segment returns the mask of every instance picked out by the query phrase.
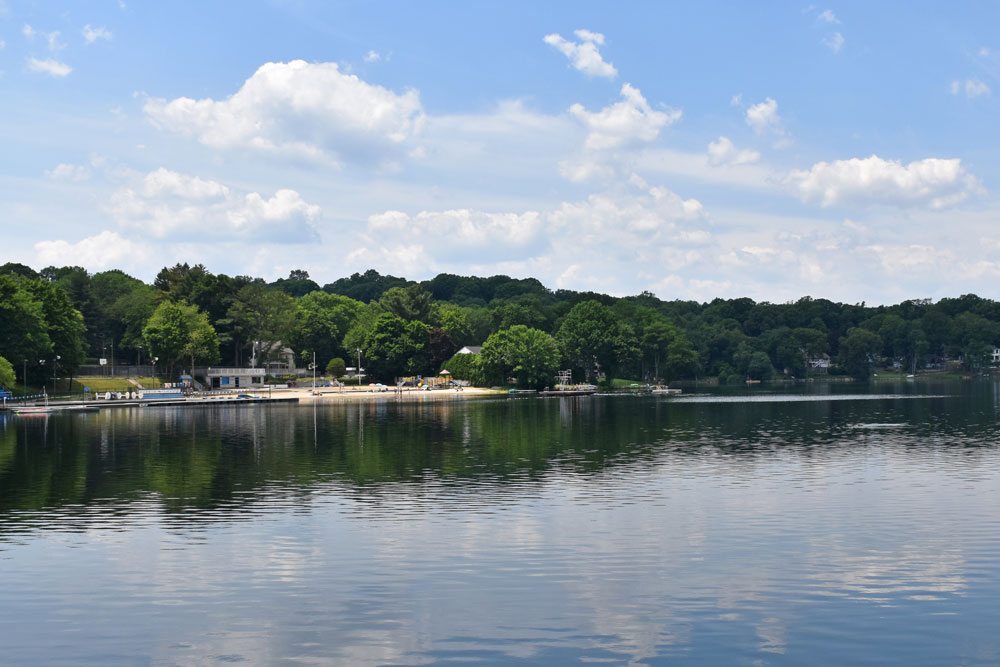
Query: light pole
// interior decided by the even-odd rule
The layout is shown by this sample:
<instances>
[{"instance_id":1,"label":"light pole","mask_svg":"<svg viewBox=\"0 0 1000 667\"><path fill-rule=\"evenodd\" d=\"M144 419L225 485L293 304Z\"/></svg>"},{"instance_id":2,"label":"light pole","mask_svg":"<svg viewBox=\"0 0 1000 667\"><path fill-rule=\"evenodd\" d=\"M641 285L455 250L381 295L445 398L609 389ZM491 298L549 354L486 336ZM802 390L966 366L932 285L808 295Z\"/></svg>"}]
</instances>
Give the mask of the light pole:
<instances>
[{"instance_id":1,"label":"light pole","mask_svg":"<svg viewBox=\"0 0 1000 667\"><path fill-rule=\"evenodd\" d=\"M53 376L52 380L53 384L53 396L56 392L56 379L58 366L58 362L61 358L61 355L56 355L54 360L53 369Z\"/></svg>"},{"instance_id":2,"label":"light pole","mask_svg":"<svg viewBox=\"0 0 1000 667\"><path fill-rule=\"evenodd\" d=\"M359 389L361 386L361 348L357 348L357 367L358 383Z\"/></svg>"},{"instance_id":3,"label":"light pole","mask_svg":"<svg viewBox=\"0 0 1000 667\"><path fill-rule=\"evenodd\" d=\"M23 370L22 379L23 383L24 393L27 394L27 382L26 369L27 361L26 357L23 361Z\"/></svg>"},{"instance_id":4,"label":"light pole","mask_svg":"<svg viewBox=\"0 0 1000 667\"><path fill-rule=\"evenodd\" d=\"M44 371L45 360L41 359L40 361L39 359L39 364L42 368L43 369L42 378L43 381L42 384L43 395L45 392Z\"/></svg>"},{"instance_id":5,"label":"light pole","mask_svg":"<svg viewBox=\"0 0 1000 667\"><path fill-rule=\"evenodd\" d=\"M312 390L314 395L316 394L316 360L315 353L313 350L312 356L313 360L309 367L313 372Z\"/></svg>"}]
</instances>

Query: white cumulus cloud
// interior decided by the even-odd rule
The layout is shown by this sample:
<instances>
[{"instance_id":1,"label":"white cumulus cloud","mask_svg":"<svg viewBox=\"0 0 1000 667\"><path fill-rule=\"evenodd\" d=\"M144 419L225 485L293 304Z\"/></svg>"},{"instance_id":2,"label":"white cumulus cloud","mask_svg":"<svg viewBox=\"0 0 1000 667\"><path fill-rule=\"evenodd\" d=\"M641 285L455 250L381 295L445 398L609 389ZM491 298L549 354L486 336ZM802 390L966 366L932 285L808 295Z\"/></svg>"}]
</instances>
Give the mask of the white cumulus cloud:
<instances>
[{"instance_id":1,"label":"white cumulus cloud","mask_svg":"<svg viewBox=\"0 0 1000 667\"><path fill-rule=\"evenodd\" d=\"M27 62L28 69L35 72L44 73L54 77L64 77L72 72L72 67L66 64L53 59L48 59L42 60L30 57Z\"/></svg>"},{"instance_id":2,"label":"white cumulus cloud","mask_svg":"<svg viewBox=\"0 0 1000 667\"><path fill-rule=\"evenodd\" d=\"M84 166L65 163L61 163L51 170L46 170L45 175L50 179L56 181L62 181L81 182L89 179L91 174L90 169Z\"/></svg>"},{"instance_id":3,"label":"white cumulus cloud","mask_svg":"<svg viewBox=\"0 0 1000 667\"><path fill-rule=\"evenodd\" d=\"M136 266L151 255L150 249L147 245L129 240L112 231L105 230L96 235L85 238L75 243L71 243L65 240L43 241L36 243L34 247L37 254L39 264L47 266L81 265L93 271L111 267Z\"/></svg>"},{"instance_id":4,"label":"white cumulus cloud","mask_svg":"<svg viewBox=\"0 0 1000 667\"><path fill-rule=\"evenodd\" d=\"M298 192L288 189L279 189L269 199L256 192L239 192L220 183L160 168L137 179L131 186L121 188L112 195L108 210L124 228L139 229L155 238L188 239L255 240L282 243L309 243L318 240L316 224L321 214L320 207L305 202Z\"/></svg>"},{"instance_id":5,"label":"white cumulus cloud","mask_svg":"<svg viewBox=\"0 0 1000 667\"><path fill-rule=\"evenodd\" d=\"M763 134L766 132L770 132L780 136L785 134L783 121L778 113L778 103L773 99L769 97L762 102L752 105L746 110L745 117L746 123L758 134Z\"/></svg>"},{"instance_id":6,"label":"white cumulus cloud","mask_svg":"<svg viewBox=\"0 0 1000 667\"><path fill-rule=\"evenodd\" d=\"M519 213L496 213L465 209L456 209L437 212L426 211L411 215L398 211L390 211L370 216L368 220L368 231L376 237L390 238L396 243L403 241L412 245L432 239L435 256L439 258L454 258L455 254L476 250L490 253L499 260L513 252L517 254L537 240L543 229L543 220L538 212L530 211Z\"/></svg>"},{"instance_id":7,"label":"white cumulus cloud","mask_svg":"<svg viewBox=\"0 0 1000 667\"><path fill-rule=\"evenodd\" d=\"M622 100L596 112L590 112L578 103L571 106L569 112L588 128L588 135L585 142L585 148L592 150L609 149L632 143L653 141L658 135L661 129L677 121L683 115L680 110L669 109L662 111L652 109L638 88L627 83L622 86L621 92Z\"/></svg>"},{"instance_id":8,"label":"white cumulus cloud","mask_svg":"<svg viewBox=\"0 0 1000 667\"><path fill-rule=\"evenodd\" d=\"M612 64L605 61L599 51L598 46L604 44L604 35L587 30L581 29L574 32L581 42L570 41L555 33L547 35L543 38L544 42L557 49L567 57L574 68L588 75L612 79L617 76L617 70Z\"/></svg>"},{"instance_id":9,"label":"white cumulus cloud","mask_svg":"<svg viewBox=\"0 0 1000 667\"><path fill-rule=\"evenodd\" d=\"M874 154L870 157L817 163L807 170L793 170L786 180L804 201L817 201L824 207L851 201L900 205L927 204L934 208L940 208L960 202L970 194L981 191L979 180L963 168L959 159L926 158L904 165L899 161L885 160Z\"/></svg>"},{"instance_id":10,"label":"white cumulus cloud","mask_svg":"<svg viewBox=\"0 0 1000 667\"><path fill-rule=\"evenodd\" d=\"M92 27L89 23L83 27L82 34L85 40L86 44L93 44L98 40L102 40L110 41L112 38L112 33L107 29L103 27Z\"/></svg>"},{"instance_id":11,"label":"white cumulus cloud","mask_svg":"<svg viewBox=\"0 0 1000 667\"><path fill-rule=\"evenodd\" d=\"M411 90L399 94L342 72L336 63L310 63L299 60L286 63L268 63L260 67L237 92L224 100L179 98L173 100L149 99L143 108L155 125L163 129L195 138L202 143L217 148L241 148L317 158L326 157L340 160L377 161L412 138L419 132L424 116L417 91Z\"/></svg>"},{"instance_id":12,"label":"white cumulus cloud","mask_svg":"<svg viewBox=\"0 0 1000 667\"><path fill-rule=\"evenodd\" d=\"M367 54L364 57L364 61L368 63L376 62L381 60L381 55L377 52L373 50L369 50Z\"/></svg>"},{"instance_id":13,"label":"white cumulus cloud","mask_svg":"<svg viewBox=\"0 0 1000 667\"><path fill-rule=\"evenodd\" d=\"M630 272L641 266L652 272L666 265L677 267L691 264L702 256L700 249L715 241L705 225L706 217L700 201L682 198L667 188L652 187L634 175L627 190L595 194L582 201L566 202L542 211L495 212L467 209L422 212L413 214L393 210L369 217L365 232L359 235L353 261L369 260L385 268L391 257L405 265L418 247L422 263L417 270L422 274L445 270L460 272L521 270L534 272L540 279L556 280L570 261L586 266L602 263Z\"/></svg>"},{"instance_id":14,"label":"white cumulus cloud","mask_svg":"<svg viewBox=\"0 0 1000 667\"><path fill-rule=\"evenodd\" d=\"M732 141L724 136L720 136L717 141L710 142L708 146L708 151L709 161L715 165L736 165L751 164L757 162L760 157L759 152L747 149L741 150L737 150Z\"/></svg>"}]
</instances>

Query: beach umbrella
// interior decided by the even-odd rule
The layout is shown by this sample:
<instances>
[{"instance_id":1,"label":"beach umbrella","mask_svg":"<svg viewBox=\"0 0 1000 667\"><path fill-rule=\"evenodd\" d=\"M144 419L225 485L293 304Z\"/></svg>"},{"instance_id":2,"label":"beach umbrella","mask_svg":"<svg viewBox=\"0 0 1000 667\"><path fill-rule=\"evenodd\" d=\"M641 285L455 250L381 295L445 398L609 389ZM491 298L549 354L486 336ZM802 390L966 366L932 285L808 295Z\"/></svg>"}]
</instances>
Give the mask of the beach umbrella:
<instances>
[{"instance_id":1,"label":"beach umbrella","mask_svg":"<svg viewBox=\"0 0 1000 667\"><path fill-rule=\"evenodd\" d=\"M438 374L441 376L450 376L451 374L447 369L443 370Z\"/></svg>"}]
</instances>

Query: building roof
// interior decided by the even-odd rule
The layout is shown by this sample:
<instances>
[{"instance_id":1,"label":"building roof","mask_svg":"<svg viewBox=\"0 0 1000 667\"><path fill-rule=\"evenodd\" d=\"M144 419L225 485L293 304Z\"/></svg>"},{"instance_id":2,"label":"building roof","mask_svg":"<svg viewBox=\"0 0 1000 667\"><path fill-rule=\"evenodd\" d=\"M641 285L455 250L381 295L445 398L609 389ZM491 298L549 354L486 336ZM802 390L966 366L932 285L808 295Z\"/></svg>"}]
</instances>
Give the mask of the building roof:
<instances>
[{"instance_id":1,"label":"building roof","mask_svg":"<svg viewBox=\"0 0 1000 667\"><path fill-rule=\"evenodd\" d=\"M459 350L458 350L457 354L480 354L483 346L465 346Z\"/></svg>"}]
</instances>

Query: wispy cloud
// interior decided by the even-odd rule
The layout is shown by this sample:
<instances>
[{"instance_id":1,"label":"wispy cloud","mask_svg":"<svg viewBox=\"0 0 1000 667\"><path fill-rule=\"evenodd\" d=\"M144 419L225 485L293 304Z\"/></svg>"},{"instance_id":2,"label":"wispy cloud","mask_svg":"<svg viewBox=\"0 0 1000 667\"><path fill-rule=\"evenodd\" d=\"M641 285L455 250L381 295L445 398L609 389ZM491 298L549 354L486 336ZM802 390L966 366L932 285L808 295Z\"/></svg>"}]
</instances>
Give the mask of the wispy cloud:
<instances>
[{"instance_id":1,"label":"wispy cloud","mask_svg":"<svg viewBox=\"0 0 1000 667\"><path fill-rule=\"evenodd\" d=\"M92 44L99 40L103 40L110 41L112 38L112 32L103 27L92 27L89 23L81 31L87 45Z\"/></svg>"},{"instance_id":2,"label":"wispy cloud","mask_svg":"<svg viewBox=\"0 0 1000 667\"><path fill-rule=\"evenodd\" d=\"M952 81L949 87L951 95L959 95L964 93L968 99L973 99L980 96L990 94L991 90L986 83L976 78L972 78L964 81L956 80Z\"/></svg>"},{"instance_id":3,"label":"wispy cloud","mask_svg":"<svg viewBox=\"0 0 1000 667\"><path fill-rule=\"evenodd\" d=\"M575 30L575 35L582 41L576 42L565 39L561 35L553 33L545 36L543 41L561 52L567 57L574 68L588 75L612 79L617 76L617 70L612 64L604 61L597 47L604 44L604 35L583 29Z\"/></svg>"},{"instance_id":4,"label":"wispy cloud","mask_svg":"<svg viewBox=\"0 0 1000 667\"><path fill-rule=\"evenodd\" d=\"M836 16L834 12L830 9L826 9L818 14L817 19L820 21L832 24L840 24L841 22Z\"/></svg>"},{"instance_id":5,"label":"wispy cloud","mask_svg":"<svg viewBox=\"0 0 1000 667\"><path fill-rule=\"evenodd\" d=\"M72 72L72 68L68 65L53 59L48 59L42 60L30 57L27 62L28 69L35 72L44 73L56 77L64 77Z\"/></svg>"},{"instance_id":6,"label":"wispy cloud","mask_svg":"<svg viewBox=\"0 0 1000 667\"><path fill-rule=\"evenodd\" d=\"M845 40L842 34L838 31L829 35L822 40L822 43L830 49L835 54L839 53L844 44Z\"/></svg>"}]
</instances>

